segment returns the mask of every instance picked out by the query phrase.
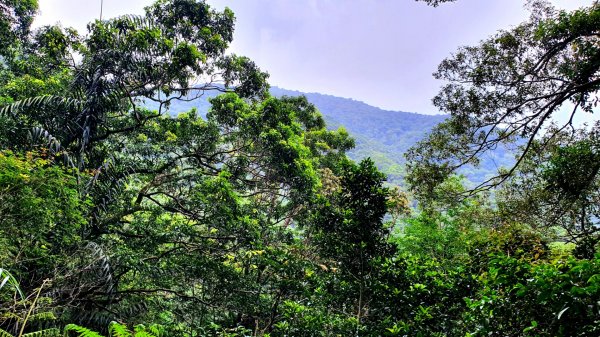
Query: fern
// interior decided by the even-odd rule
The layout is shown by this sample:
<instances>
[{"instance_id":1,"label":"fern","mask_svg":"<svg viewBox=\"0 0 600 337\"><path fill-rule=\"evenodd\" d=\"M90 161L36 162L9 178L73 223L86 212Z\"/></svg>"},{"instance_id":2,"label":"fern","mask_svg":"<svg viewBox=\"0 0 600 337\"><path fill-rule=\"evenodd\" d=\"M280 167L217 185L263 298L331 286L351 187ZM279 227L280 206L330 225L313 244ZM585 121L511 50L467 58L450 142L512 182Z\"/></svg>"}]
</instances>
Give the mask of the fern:
<instances>
[{"instance_id":1,"label":"fern","mask_svg":"<svg viewBox=\"0 0 600 337\"><path fill-rule=\"evenodd\" d=\"M156 337L156 336L148 332L145 331L135 332L135 337ZM117 336L112 336L115 337L119 337Z\"/></svg>"},{"instance_id":2,"label":"fern","mask_svg":"<svg viewBox=\"0 0 600 337\"><path fill-rule=\"evenodd\" d=\"M21 335L23 336L21 337L60 337L61 335L60 330L55 328L49 328L51 329L47 329L33 332Z\"/></svg>"},{"instance_id":3,"label":"fern","mask_svg":"<svg viewBox=\"0 0 600 337\"><path fill-rule=\"evenodd\" d=\"M134 332L128 329L126 325L114 321L109 324L109 331L110 337L156 337L160 336L160 331L157 325L152 325L148 328L141 324L134 327ZM76 332L78 337L104 337L96 332L81 326L73 324L68 324L64 330L64 336L67 337L71 331ZM35 336L22 336L25 337L46 337L46 335ZM14 337L11 335L4 336L0 334L0 337Z\"/></svg>"},{"instance_id":4,"label":"fern","mask_svg":"<svg viewBox=\"0 0 600 337\"><path fill-rule=\"evenodd\" d=\"M60 337L61 333L59 329L55 328L48 328L50 329L46 329L28 333L20 335L22 336L20 337ZM0 337L16 337L4 330L0 329Z\"/></svg>"},{"instance_id":5,"label":"fern","mask_svg":"<svg viewBox=\"0 0 600 337\"><path fill-rule=\"evenodd\" d=\"M2 329L0 329L0 337L14 337L13 335Z\"/></svg>"},{"instance_id":6,"label":"fern","mask_svg":"<svg viewBox=\"0 0 600 337\"><path fill-rule=\"evenodd\" d=\"M163 334L163 330L162 326L154 324L150 326L146 329L149 330L152 334L152 335L158 337L162 335Z\"/></svg>"},{"instance_id":7,"label":"fern","mask_svg":"<svg viewBox=\"0 0 600 337\"><path fill-rule=\"evenodd\" d=\"M34 322L47 321L52 321L57 319L53 312L47 311L46 312L42 312L34 314L29 318L29 320Z\"/></svg>"},{"instance_id":8,"label":"fern","mask_svg":"<svg viewBox=\"0 0 600 337\"><path fill-rule=\"evenodd\" d=\"M112 337L132 337L132 335L131 331L129 331L125 325L116 322L112 322L109 326L109 332L111 336Z\"/></svg>"},{"instance_id":9,"label":"fern","mask_svg":"<svg viewBox=\"0 0 600 337\"><path fill-rule=\"evenodd\" d=\"M72 331L77 333L79 337L105 337L94 331L84 327L74 324L68 324L64 329L64 336L67 337L70 335L68 333Z\"/></svg>"}]
</instances>

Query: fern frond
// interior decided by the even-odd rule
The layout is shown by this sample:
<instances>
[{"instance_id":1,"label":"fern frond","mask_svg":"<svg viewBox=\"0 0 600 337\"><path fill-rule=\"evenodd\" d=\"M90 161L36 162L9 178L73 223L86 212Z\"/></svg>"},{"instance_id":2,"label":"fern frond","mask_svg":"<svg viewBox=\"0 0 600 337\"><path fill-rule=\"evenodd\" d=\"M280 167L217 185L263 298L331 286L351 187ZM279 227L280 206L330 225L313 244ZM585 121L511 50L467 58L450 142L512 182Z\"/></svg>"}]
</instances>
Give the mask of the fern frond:
<instances>
[{"instance_id":1,"label":"fern frond","mask_svg":"<svg viewBox=\"0 0 600 337\"><path fill-rule=\"evenodd\" d=\"M0 337L14 337L13 335L2 329L0 329Z\"/></svg>"},{"instance_id":2,"label":"fern frond","mask_svg":"<svg viewBox=\"0 0 600 337\"><path fill-rule=\"evenodd\" d=\"M147 328L154 336L159 337L163 334L163 331L162 326L156 324L152 324Z\"/></svg>"},{"instance_id":3,"label":"fern frond","mask_svg":"<svg viewBox=\"0 0 600 337\"><path fill-rule=\"evenodd\" d=\"M52 321L57 319L53 312L41 312L36 314L35 314L30 317L29 320L34 322L45 321Z\"/></svg>"},{"instance_id":4,"label":"fern frond","mask_svg":"<svg viewBox=\"0 0 600 337\"><path fill-rule=\"evenodd\" d=\"M132 337L132 333L128 330L126 326L117 322L112 322L109 326L109 333L111 337Z\"/></svg>"},{"instance_id":5,"label":"fern frond","mask_svg":"<svg viewBox=\"0 0 600 337\"><path fill-rule=\"evenodd\" d=\"M84 327L74 324L68 324L64 329L64 337L68 337L69 335L68 333L72 331L77 333L79 337L105 337L94 331Z\"/></svg>"},{"instance_id":6,"label":"fern frond","mask_svg":"<svg viewBox=\"0 0 600 337\"><path fill-rule=\"evenodd\" d=\"M140 332L136 332L134 336L137 337L158 337L148 332L144 331L138 331Z\"/></svg>"},{"instance_id":7,"label":"fern frond","mask_svg":"<svg viewBox=\"0 0 600 337\"><path fill-rule=\"evenodd\" d=\"M60 330L55 328L49 328L51 329L47 329L33 332L21 335L23 336L21 337L60 337L61 335Z\"/></svg>"}]
</instances>

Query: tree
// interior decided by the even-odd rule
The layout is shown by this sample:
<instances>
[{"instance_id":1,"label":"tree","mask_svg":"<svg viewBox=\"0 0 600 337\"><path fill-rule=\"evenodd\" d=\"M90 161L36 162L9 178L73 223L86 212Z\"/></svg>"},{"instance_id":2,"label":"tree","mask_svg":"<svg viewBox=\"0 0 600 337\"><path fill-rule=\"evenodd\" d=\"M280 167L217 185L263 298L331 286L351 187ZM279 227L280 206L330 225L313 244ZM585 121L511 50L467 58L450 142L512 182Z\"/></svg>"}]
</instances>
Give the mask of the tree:
<instances>
[{"instance_id":1,"label":"tree","mask_svg":"<svg viewBox=\"0 0 600 337\"><path fill-rule=\"evenodd\" d=\"M581 130L574 134L570 132L552 133L549 139L536 140L531 146L531 153L524 158L521 165L498 191L497 200L501 216L505 221L524 223L545 233L547 237L560 237L578 245L576 255L589 258L593 257L598 239L598 177L597 173L598 157L598 136L596 128L593 132Z\"/></svg>"},{"instance_id":2,"label":"tree","mask_svg":"<svg viewBox=\"0 0 600 337\"><path fill-rule=\"evenodd\" d=\"M391 229L382 222L388 207L389 189L383 186L384 175L377 170L371 160L367 159L357 164L344 160L335 169L339 180L335 187L331 189L329 195L321 195L312 205L307 217L301 222L306 229L308 242L315 248L322 263L321 268L327 271L315 291L321 299L319 304L325 307L322 314L331 316L331 320L340 320L340 326L348 326L347 334L363 335L370 330L369 325L382 319L371 312L374 293L375 276L378 266L377 262L393 256L394 248L388 241ZM331 311L341 311L346 314L341 316L331 315Z\"/></svg>"},{"instance_id":3,"label":"tree","mask_svg":"<svg viewBox=\"0 0 600 337\"><path fill-rule=\"evenodd\" d=\"M106 158L91 155L94 143L99 143L116 133L131 131L143 125L146 121L163 115L170 102L180 99L190 100L208 90L235 91L246 98L261 98L267 93L266 74L261 72L248 58L225 54L226 48L232 40L234 16L229 9L219 12L212 10L206 3L189 0L158 2L147 8L144 16L138 17L128 16L90 23L87 37L81 37L74 32L56 27L47 27L29 39L34 50L25 49L22 54L8 60L9 69L13 74L4 85L10 88L13 83L43 74L56 68L68 73L67 85L60 92L20 99L13 97L17 101L2 108L1 115L27 116L20 129L39 127L51 135L36 141L52 141L56 152L71 155L78 167L98 167ZM156 113L143 115L144 102L154 101L159 107ZM22 59L40 67L22 70Z\"/></svg>"},{"instance_id":4,"label":"tree","mask_svg":"<svg viewBox=\"0 0 600 337\"><path fill-rule=\"evenodd\" d=\"M211 100L212 107L205 120L192 111L174 118L155 119L133 135L115 134L109 143L122 149L104 173L120 180L108 180L108 185L99 187L112 193L104 202L106 209L98 213L88 235L105 246L114 247L112 267L121 287L110 297L113 310L127 316L129 304L157 301L193 329L200 331L213 323L228 329L240 326L255 331L269 331L276 322L280 303L295 292L299 262L293 260L303 252L294 253L297 243L292 230L298 219L307 209L319 185L318 169L330 160L329 155L342 155L349 143L345 134L325 130L322 118L314 107L301 98L270 98L262 102L248 103L235 94L226 94ZM155 266L159 266L166 277L156 277ZM178 273L167 275L172 268ZM292 262L284 262L289 255Z\"/></svg>"},{"instance_id":5,"label":"tree","mask_svg":"<svg viewBox=\"0 0 600 337\"><path fill-rule=\"evenodd\" d=\"M8 292L0 291L0 327L9 331L16 329L29 315L30 308L35 309L29 322L31 326L36 317L44 319L45 308L57 308L50 304L47 293L50 288L50 280L57 283L76 274L85 274L85 270L73 270L68 267L71 253L78 251L82 244L80 231L86 225L87 201L81 198L78 192L76 178L71 170L50 165L44 154L29 152L23 156L7 151L0 151L0 229L0 272L4 268L10 271L5 279L5 271L1 273L0 284L7 282L17 290L14 297ZM58 305L69 305L70 301L66 300ZM35 294L26 298L23 294ZM95 285L87 283L88 288ZM90 269L94 266L88 265Z\"/></svg>"},{"instance_id":6,"label":"tree","mask_svg":"<svg viewBox=\"0 0 600 337\"><path fill-rule=\"evenodd\" d=\"M15 43L20 40L25 39L29 33L30 27L33 21L33 17L38 8L38 0L0 0L0 56L4 57L11 52L11 48L13 48Z\"/></svg>"},{"instance_id":7,"label":"tree","mask_svg":"<svg viewBox=\"0 0 600 337\"><path fill-rule=\"evenodd\" d=\"M42 295L51 298L62 322L73 322L104 330L110 320L158 321L166 324L172 334L205 335L206 331L237 329L268 332L278 320L281 302L299 292L304 255L293 228L321 186L320 176L343 159L353 142L345 131L328 131L317 109L303 98L271 98L267 92L266 76L247 58L224 54L233 34L233 13L213 11L204 1L177 0L156 2L142 17L126 17L90 23L87 37L68 29L48 26L28 36L14 55L6 58L0 81L0 145L19 154L33 148L43 153L46 166L67 171L80 200L86 200L81 222L65 221L63 231L74 235L72 246L60 245L61 278L45 271L53 267L45 260L36 259L45 267L21 274L26 293L38 288L45 275L52 280ZM35 233L43 240L68 240L61 232L48 233L42 220L33 217L25 235L15 222L1 229L14 235L6 244L12 248ZM212 99L210 112L188 111L172 117L168 109L180 101L190 101L211 90L228 94Z\"/></svg>"},{"instance_id":8,"label":"tree","mask_svg":"<svg viewBox=\"0 0 600 337\"><path fill-rule=\"evenodd\" d=\"M510 143L523 144L513 167L478 185L473 190L487 189L499 185L513 174L532 150L533 143L543 135L548 139L560 132L577 132L573 120L576 115L592 113L597 103L596 93L600 87L599 70L600 46L598 39L600 7L599 3L571 12L557 11L543 1L533 1L531 19L510 30L502 31L477 46L460 48L456 54L441 63L435 77L449 82L434 99L434 104L442 111L450 114L448 120L438 126L429 137L407 153L409 172L407 179L418 195L432 194L432 188L458 169L468 165L476 165L485 152ZM568 116L556 127L549 127L552 120L557 118L565 109L569 109Z\"/></svg>"}]
</instances>

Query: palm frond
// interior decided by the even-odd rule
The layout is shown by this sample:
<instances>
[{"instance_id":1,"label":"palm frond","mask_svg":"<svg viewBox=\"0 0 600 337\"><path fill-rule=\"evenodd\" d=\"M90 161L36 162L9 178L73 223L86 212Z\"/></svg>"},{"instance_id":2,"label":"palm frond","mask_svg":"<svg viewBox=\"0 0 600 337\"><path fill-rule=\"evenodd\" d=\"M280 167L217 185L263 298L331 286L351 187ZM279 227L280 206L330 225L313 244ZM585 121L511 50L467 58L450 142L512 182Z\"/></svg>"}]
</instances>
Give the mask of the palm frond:
<instances>
[{"instance_id":1,"label":"palm frond","mask_svg":"<svg viewBox=\"0 0 600 337\"><path fill-rule=\"evenodd\" d=\"M14 116L17 112L27 109L44 109L51 106L55 108L66 109L74 109L76 110L81 108L81 103L79 100L67 97L50 95L45 95L41 96L31 97L4 106L0 108L0 115L10 115Z\"/></svg>"},{"instance_id":2,"label":"palm frond","mask_svg":"<svg viewBox=\"0 0 600 337\"><path fill-rule=\"evenodd\" d=\"M28 138L32 145L41 145L47 148L52 156L59 155L63 160L63 165L71 167L75 167L72 157L63 147L60 141L55 137L51 133L45 129L41 127L32 127L28 133Z\"/></svg>"},{"instance_id":3,"label":"palm frond","mask_svg":"<svg viewBox=\"0 0 600 337\"><path fill-rule=\"evenodd\" d=\"M10 272L9 273L6 269L0 268L0 289L2 289L7 284L12 286L18 294L21 300L25 300L25 296L20 288L19 283Z\"/></svg>"}]
</instances>

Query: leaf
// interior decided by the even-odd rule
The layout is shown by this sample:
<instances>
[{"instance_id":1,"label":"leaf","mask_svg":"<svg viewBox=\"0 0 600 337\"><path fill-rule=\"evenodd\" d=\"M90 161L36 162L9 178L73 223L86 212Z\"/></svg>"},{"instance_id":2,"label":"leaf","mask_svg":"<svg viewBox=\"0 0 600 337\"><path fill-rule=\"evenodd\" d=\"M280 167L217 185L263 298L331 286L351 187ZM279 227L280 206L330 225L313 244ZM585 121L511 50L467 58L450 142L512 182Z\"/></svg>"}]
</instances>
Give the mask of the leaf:
<instances>
[{"instance_id":1,"label":"leaf","mask_svg":"<svg viewBox=\"0 0 600 337\"><path fill-rule=\"evenodd\" d=\"M0 329L0 337L14 337L13 335L2 329Z\"/></svg>"},{"instance_id":2,"label":"leaf","mask_svg":"<svg viewBox=\"0 0 600 337\"><path fill-rule=\"evenodd\" d=\"M26 298L25 297L21 289L20 289L18 281L13 277L11 273L9 273L6 269L0 268L0 276L1 278L3 274L7 276L6 277L2 282L0 285L0 289L7 283L11 285L15 288L15 290L19 295L22 301Z\"/></svg>"},{"instance_id":3,"label":"leaf","mask_svg":"<svg viewBox=\"0 0 600 337\"><path fill-rule=\"evenodd\" d=\"M33 332L21 335L23 336L21 337L60 337L60 330L55 328L49 328L51 329L47 329Z\"/></svg>"},{"instance_id":4,"label":"leaf","mask_svg":"<svg viewBox=\"0 0 600 337\"><path fill-rule=\"evenodd\" d=\"M558 313L557 318L558 319L560 319L564 312L568 309L570 308L568 307L567 307L563 309Z\"/></svg>"},{"instance_id":5,"label":"leaf","mask_svg":"<svg viewBox=\"0 0 600 337\"><path fill-rule=\"evenodd\" d=\"M0 284L0 289L4 286L9 279L9 276L6 276L2 282ZM2 274L2 270L0 268L0 275Z\"/></svg>"},{"instance_id":6,"label":"leaf","mask_svg":"<svg viewBox=\"0 0 600 337\"><path fill-rule=\"evenodd\" d=\"M527 332L532 330L535 329L538 325L537 321L532 321L530 326L524 329L523 332Z\"/></svg>"},{"instance_id":7,"label":"leaf","mask_svg":"<svg viewBox=\"0 0 600 337\"><path fill-rule=\"evenodd\" d=\"M128 337L132 336L131 332L129 331L125 325L115 322L111 322L109 326L109 332L112 337Z\"/></svg>"},{"instance_id":8,"label":"leaf","mask_svg":"<svg viewBox=\"0 0 600 337\"><path fill-rule=\"evenodd\" d=\"M75 324L68 324L64 329L65 334L63 335L68 336L68 332L73 331L77 333L79 337L103 337L103 336L96 332L86 328Z\"/></svg>"}]
</instances>

